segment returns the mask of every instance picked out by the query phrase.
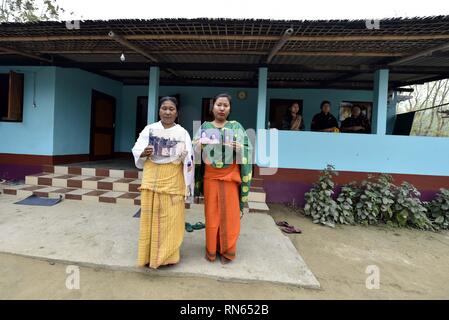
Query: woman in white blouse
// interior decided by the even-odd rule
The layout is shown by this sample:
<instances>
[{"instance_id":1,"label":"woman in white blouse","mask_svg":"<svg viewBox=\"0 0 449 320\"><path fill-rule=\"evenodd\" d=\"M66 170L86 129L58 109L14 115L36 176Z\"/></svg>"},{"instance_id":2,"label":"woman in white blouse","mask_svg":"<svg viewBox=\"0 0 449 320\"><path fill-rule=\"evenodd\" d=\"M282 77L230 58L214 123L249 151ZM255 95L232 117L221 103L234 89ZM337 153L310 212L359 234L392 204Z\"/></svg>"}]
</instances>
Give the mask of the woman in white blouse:
<instances>
[{"instance_id":1,"label":"woman in white blouse","mask_svg":"<svg viewBox=\"0 0 449 320\"><path fill-rule=\"evenodd\" d=\"M138 266L147 266L151 268L157 268L162 265L177 264L180 259L180 249L184 235L185 221L184 217L185 205L185 199L191 199L193 195L194 177L194 160L190 135L184 128L175 123L178 116L178 104L175 97L162 97L159 104L159 111L160 121L147 125L142 131L132 150L136 166L144 171L140 188L141 196L141 205L140 228L138 246Z\"/></svg>"}]
</instances>

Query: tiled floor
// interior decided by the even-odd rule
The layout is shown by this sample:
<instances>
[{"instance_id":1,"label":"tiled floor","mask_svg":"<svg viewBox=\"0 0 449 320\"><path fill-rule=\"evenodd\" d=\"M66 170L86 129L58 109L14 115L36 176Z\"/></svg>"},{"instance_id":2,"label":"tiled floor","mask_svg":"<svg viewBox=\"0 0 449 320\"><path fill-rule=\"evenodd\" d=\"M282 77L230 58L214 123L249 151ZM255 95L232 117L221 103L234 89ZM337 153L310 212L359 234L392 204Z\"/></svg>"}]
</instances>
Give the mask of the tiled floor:
<instances>
[{"instance_id":1,"label":"tiled floor","mask_svg":"<svg viewBox=\"0 0 449 320\"><path fill-rule=\"evenodd\" d=\"M57 197L61 196L66 199L128 204L140 205L140 192L138 189L141 183L142 171L135 168L133 159L122 159L109 160L51 166L44 166L44 172L26 176L25 184L11 185L4 186L3 193L11 195L15 195L21 197L29 196L33 194L42 197ZM254 187L252 187L249 197L248 208L249 212L267 212L269 209L265 202L265 193L263 189L261 179L254 179Z\"/></svg>"},{"instance_id":2,"label":"tiled floor","mask_svg":"<svg viewBox=\"0 0 449 320\"><path fill-rule=\"evenodd\" d=\"M87 168L105 168L121 170L131 169L138 170L135 165L134 163L134 159L130 158L118 158L114 159L96 161L82 162L66 164L65 166L69 166Z\"/></svg>"}]
</instances>

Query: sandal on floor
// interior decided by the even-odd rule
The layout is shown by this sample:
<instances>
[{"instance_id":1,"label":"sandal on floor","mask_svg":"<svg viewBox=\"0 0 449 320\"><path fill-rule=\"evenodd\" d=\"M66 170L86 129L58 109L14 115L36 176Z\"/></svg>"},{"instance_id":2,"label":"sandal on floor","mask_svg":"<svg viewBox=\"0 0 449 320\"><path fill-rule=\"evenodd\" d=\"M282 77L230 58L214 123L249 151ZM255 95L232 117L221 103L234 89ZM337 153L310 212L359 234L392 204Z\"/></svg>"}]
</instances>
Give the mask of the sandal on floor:
<instances>
[{"instance_id":1,"label":"sandal on floor","mask_svg":"<svg viewBox=\"0 0 449 320\"><path fill-rule=\"evenodd\" d=\"M275 225L283 227L288 227L290 226L288 222L286 221L279 221L275 223L277 224Z\"/></svg>"},{"instance_id":2,"label":"sandal on floor","mask_svg":"<svg viewBox=\"0 0 449 320\"><path fill-rule=\"evenodd\" d=\"M220 257L220 261L222 265L224 265L228 264L232 262L232 260L225 258L227 257L221 256Z\"/></svg>"},{"instance_id":3,"label":"sandal on floor","mask_svg":"<svg viewBox=\"0 0 449 320\"><path fill-rule=\"evenodd\" d=\"M302 233L302 231L300 229L293 226L285 226L280 229L286 233L291 234L298 233Z\"/></svg>"},{"instance_id":4,"label":"sandal on floor","mask_svg":"<svg viewBox=\"0 0 449 320\"><path fill-rule=\"evenodd\" d=\"M195 230L199 230L205 228L205 224L201 222L197 222L196 224L192 225L192 228Z\"/></svg>"},{"instance_id":5,"label":"sandal on floor","mask_svg":"<svg viewBox=\"0 0 449 320\"><path fill-rule=\"evenodd\" d=\"M193 232L194 230L194 229L191 224L186 222L185 225L185 230L188 232Z\"/></svg>"}]
</instances>

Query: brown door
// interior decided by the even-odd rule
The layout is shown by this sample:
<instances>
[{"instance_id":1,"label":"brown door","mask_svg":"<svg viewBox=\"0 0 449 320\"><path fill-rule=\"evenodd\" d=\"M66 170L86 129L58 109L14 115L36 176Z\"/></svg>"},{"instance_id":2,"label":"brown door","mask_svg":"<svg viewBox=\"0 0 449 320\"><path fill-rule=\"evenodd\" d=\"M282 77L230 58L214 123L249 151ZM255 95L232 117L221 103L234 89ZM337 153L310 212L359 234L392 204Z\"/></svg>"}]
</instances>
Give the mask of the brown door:
<instances>
[{"instance_id":1,"label":"brown door","mask_svg":"<svg viewBox=\"0 0 449 320\"><path fill-rule=\"evenodd\" d=\"M92 89L91 125L90 160L98 160L112 158L114 155L115 119L115 115L116 101L114 97L108 95Z\"/></svg>"},{"instance_id":2,"label":"brown door","mask_svg":"<svg viewBox=\"0 0 449 320\"><path fill-rule=\"evenodd\" d=\"M214 118L211 111L212 110L213 102L213 98L203 98L202 101L202 108L201 123L203 123L206 121L208 121L209 122L214 120Z\"/></svg>"}]
</instances>

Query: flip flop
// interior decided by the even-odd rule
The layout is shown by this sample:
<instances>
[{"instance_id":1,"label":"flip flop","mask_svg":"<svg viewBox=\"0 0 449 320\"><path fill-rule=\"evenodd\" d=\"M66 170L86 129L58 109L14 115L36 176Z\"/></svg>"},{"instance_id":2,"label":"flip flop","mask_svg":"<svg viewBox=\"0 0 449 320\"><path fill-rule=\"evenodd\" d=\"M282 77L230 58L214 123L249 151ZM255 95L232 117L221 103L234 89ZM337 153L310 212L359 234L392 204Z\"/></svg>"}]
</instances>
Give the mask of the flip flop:
<instances>
[{"instance_id":1,"label":"flip flop","mask_svg":"<svg viewBox=\"0 0 449 320\"><path fill-rule=\"evenodd\" d=\"M194 226L193 224L192 227L194 230L199 230L205 228L205 224L201 222L197 222Z\"/></svg>"},{"instance_id":2,"label":"flip flop","mask_svg":"<svg viewBox=\"0 0 449 320\"><path fill-rule=\"evenodd\" d=\"M188 232L193 232L194 230L191 224L186 222L185 225L185 230Z\"/></svg>"},{"instance_id":3,"label":"flip flop","mask_svg":"<svg viewBox=\"0 0 449 320\"><path fill-rule=\"evenodd\" d=\"M290 226L288 222L286 221L279 221L275 223L277 224L275 225L283 227L288 227Z\"/></svg>"},{"instance_id":4,"label":"flip flop","mask_svg":"<svg viewBox=\"0 0 449 320\"><path fill-rule=\"evenodd\" d=\"M302 231L300 229L293 226L285 226L280 229L286 233L291 234L298 233L302 233Z\"/></svg>"}]
</instances>

